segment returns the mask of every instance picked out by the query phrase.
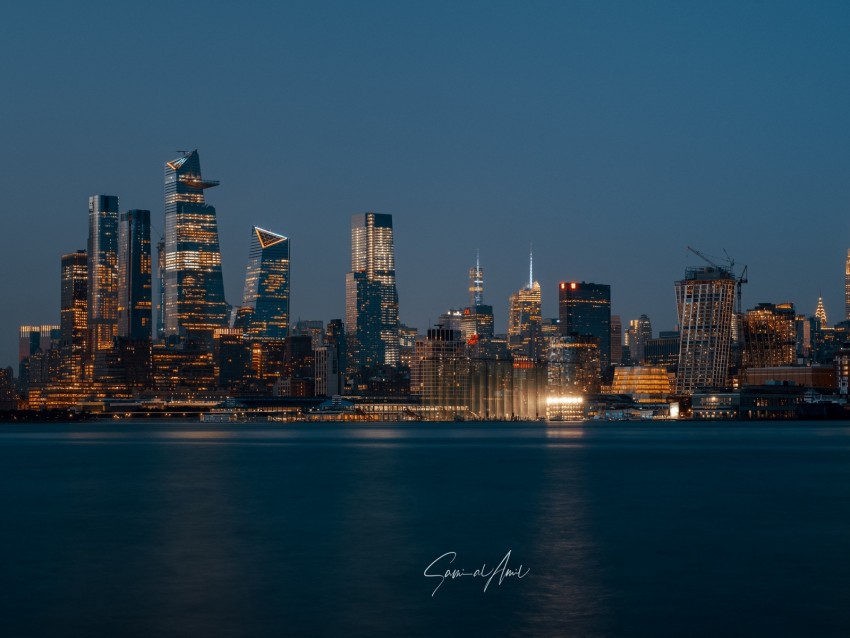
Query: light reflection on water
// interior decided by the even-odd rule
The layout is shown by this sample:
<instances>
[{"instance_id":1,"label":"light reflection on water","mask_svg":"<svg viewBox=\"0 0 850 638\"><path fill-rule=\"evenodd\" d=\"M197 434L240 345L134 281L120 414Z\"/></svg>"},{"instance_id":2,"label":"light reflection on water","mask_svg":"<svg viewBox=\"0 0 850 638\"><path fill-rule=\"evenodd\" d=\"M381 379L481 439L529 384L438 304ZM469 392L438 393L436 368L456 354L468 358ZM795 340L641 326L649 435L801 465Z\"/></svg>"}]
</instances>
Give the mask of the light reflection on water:
<instances>
[{"instance_id":1,"label":"light reflection on water","mask_svg":"<svg viewBox=\"0 0 850 638\"><path fill-rule=\"evenodd\" d=\"M454 424L345 426L157 423L0 427L0 542L8 561L0 576L0 612L7 635L338 635L344 628L346 635L728 635L849 635L850 555L850 429L834 425L758 426L626 425ZM434 583L421 573L434 558L454 550L460 566L494 565L510 550L512 564L531 568L528 578L488 588L474 579L447 581L432 598Z\"/></svg>"}]
</instances>

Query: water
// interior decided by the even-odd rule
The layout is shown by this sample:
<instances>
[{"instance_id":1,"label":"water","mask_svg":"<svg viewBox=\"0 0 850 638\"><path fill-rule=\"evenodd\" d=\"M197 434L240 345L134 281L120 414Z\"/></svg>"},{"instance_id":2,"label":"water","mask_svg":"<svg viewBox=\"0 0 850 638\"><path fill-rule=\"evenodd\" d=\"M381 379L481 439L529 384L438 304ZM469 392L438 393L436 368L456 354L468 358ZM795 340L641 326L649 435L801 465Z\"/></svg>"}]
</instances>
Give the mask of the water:
<instances>
[{"instance_id":1,"label":"water","mask_svg":"<svg viewBox=\"0 0 850 638\"><path fill-rule=\"evenodd\" d=\"M118 424L0 426L0 594L3 636L276 636L280 635L427 636L848 636L850 627L850 429L840 424L643 424L546 427L540 424L228 425L123 422ZM422 575L429 563L450 550L458 553L454 563L439 562L439 568L491 569L510 551L509 568L530 569L524 578L495 579L484 592L485 578L446 579L432 597L439 580Z\"/></svg>"}]
</instances>

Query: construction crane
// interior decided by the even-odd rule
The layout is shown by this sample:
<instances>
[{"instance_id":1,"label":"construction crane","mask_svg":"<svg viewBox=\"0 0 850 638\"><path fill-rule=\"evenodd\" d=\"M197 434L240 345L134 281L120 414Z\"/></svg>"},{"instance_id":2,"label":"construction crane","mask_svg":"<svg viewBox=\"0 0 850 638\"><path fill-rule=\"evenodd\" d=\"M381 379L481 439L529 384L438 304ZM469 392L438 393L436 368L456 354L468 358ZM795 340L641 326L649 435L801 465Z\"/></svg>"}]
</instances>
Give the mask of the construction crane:
<instances>
[{"instance_id":1,"label":"construction crane","mask_svg":"<svg viewBox=\"0 0 850 638\"><path fill-rule=\"evenodd\" d=\"M748 268L745 264L740 276L736 277L734 272L735 260L723 249L729 266L721 266L701 252L690 246L686 246L688 250L695 254L713 267L719 270L726 270L734 277L736 282L737 304L737 315L742 314L742 284L748 283L747 274Z\"/></svg>"}]
</instances>

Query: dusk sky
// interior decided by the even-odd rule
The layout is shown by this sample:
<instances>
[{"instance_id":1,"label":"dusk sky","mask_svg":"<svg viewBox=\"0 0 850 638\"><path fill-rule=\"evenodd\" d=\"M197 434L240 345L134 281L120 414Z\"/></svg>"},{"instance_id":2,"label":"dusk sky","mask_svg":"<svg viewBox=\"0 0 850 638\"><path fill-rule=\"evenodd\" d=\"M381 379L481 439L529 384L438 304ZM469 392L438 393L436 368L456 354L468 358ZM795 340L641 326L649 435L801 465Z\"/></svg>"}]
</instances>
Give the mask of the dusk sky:
<instances>
[{"instance_id":1,"label":"dusk sky","mask_svg":"<svg viewBox=\"0 0 850 638\"><path fill-rule=\"evenodd\" d=\"M793 301L801 313L812 314L822 291L830 324L843 318L844 259L850 240L850 3L711 2L259 3L226 7L201 2L135 3L7 3L0 26L2 109L0 279L0 365L17 365L17 326L59 322L60 255L86 247L88 195L117 194L121 209L150 208L156 237L163 231L163 163L197 147L205 177L222 181L206 198L217 209L227 300L240 305L252 224L291 238L292 318L327 320L344 316L344 277L350 265L350 220L353 213L369 211L393 214L401 321L424 331L445 309L467 305L467 274L479 248L485 274L485 302L494 305L497 333L506 330L508 295L527 282L529 244L533 242L535 279L541 282L544 317L557 317L557 282L572 279L612 285L612 311L626 321L646 312L656 332L676 327L673 282L702 261L685 249L689 244L713 256L728 254L750 269L743 304Z\"/></svg>"}]
</instances>

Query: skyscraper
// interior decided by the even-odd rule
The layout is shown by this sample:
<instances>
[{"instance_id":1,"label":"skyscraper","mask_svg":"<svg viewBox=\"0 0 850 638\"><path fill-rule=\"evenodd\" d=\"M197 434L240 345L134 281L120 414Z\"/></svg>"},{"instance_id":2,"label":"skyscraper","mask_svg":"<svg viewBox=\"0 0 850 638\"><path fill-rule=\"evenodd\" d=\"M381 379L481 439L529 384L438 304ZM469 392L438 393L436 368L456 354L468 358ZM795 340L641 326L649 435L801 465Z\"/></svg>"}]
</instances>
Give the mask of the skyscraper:
<instances>
[{"instance_id":1,"label":"skyscraper","mask_svg":"<svg viewBox=\"0 0 850 638\"><path fill-rule=\"evenodd\" d=\"M529 357L533 359L541 358L544 354L541 327L541 291L540 284L533 280L533 263L530 257L529 284L509 297L508 337L510 350L516 355Z\"/></svg>"},{"instance_id":2,"label":"skyscraper","mask_svg":"<svg viewBox=\"0 0 850 638\"><path fill-rule=\"evenodd\" d=\"M845 266L845 320L850 319L850 249L848 249L846 261Z\"/></svg>"},{"instance_id":3,"label":"skyscraper","mask_svg":"<svg viewBox=\"0 0 850 638\"><path fill-rule=\"evenodd\" d=\"M86 355L88 290L88 271L87 254L84 249L61 256L60 347L62 358L62 378L67 381L79 381L83 375L83 363Z\"/></svg>"},{"instance_id":4,"label":"skyscraper","mask_svg":"<svg viewBox=\"0 0 850 638\"><path fill-rule=\"evenodd\" d=\"M265 339L284 339L287 335L289 324L290 275L289 248L289 241L286 237L258 227L252 227L251 244L246 275L243 299L243 308L251 310L243 312L246 334L254 338Z\"/></svg>"},{"instance_id":5,"label":"skyscraper","mask_svg":"<svg viewBox=\"0 0 850 638\"><path fill-rule=\"evenodd\" d=\"M87 313L89 358L96 359L98 353L110 351L113 347L117 329L118 276L117 268L118 254L118 196L97 195L89 198L88 275L88 302Z\"/></svg>"},{"instance_id":6,"label":"skyscraper","mask_svg":"<svg viewBox=\"0 0 850 638\"><path fill-rule=\"evenodd\" d=\"M118 280L118 336L131 341L140 342L151 342L152 323L150 211L134 209L121 213L119 219Z\"/></svg>"},{"instance_id":7,"label":"skyscraper","mask_svg":"<svg viewBox=\"0 0 850 638\"><path fill-rule=\"evenodd\" d=\"M484 304L484 272L480 265L480 260L477 254L475 267L469 269L469 280L470 306L463 309L460 324L460 328L464 339L472 346L477 346L475 353L479 354L486 353L488 346L494 335L494 318L492 306Z\"/></svg>"},{"instance_id":8,"label":"skyscraper","mask_svg":"<svg viewBox=\"0 0 850 638\"><path fill-rule=\"evenodd\" d=\"M601 370L605 370L611 363L611 302L610 285L581 282L560 282L559 287L559 327L562 335L590 335L596 338L599 344L599 355Z\"/></svg>"},{"instance_id":9,"label":"skyscraper","mask_svg":"<svg viewBox=\"0 0 850 638\"><path fill-rule=\"evenodd\" d=\"M685 278L675 283L680 340L678 371L676 385L676 394L690 394L699 388L724 388L728 382L731 348L732 319L735 302L736 281L731 269L717 266L687 268Z\"/></svg>"},{"instance_id":10,"label":"skyscraper","mask_svg":"<svg viewBox=\"0 0 850 638\"><path fill-rule=\"evenodd\" d=\"M821 322L821 327L827 327L828 323L827 316L823 302L822 296L819 296L815 314L814 316Z\"/></svg>"},{"instance_id":11,"label":"skyscraper","mask_svg":"<svg viewBox=\"0 0 850 638\"><path fill-rule=\"evenodd\" d=\"M197 338L211 345L215 328L226 327L228 311L224 293L215 207L205 205L204 190L219 185L217 181L206 180L202 178L198 152L195 150L165 164L165 266L164 270L165 300L165 337Z\"/></svg>"},{"instance_id":12,"label":"skyscraper","mask_svg":"<svg viewBox=\"0 0 850 638\"><path fill-rule=\"evenodd\" d=\"M392 215L369 212L353 215L351 231L352 243L352 265L346 279L346 328L351 367L360 368L378 365L396 365L399 361L399 340L398 299L395 276Z\"/></svg>"}]
</instances>

